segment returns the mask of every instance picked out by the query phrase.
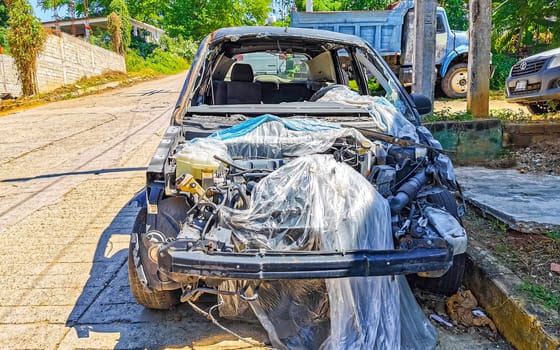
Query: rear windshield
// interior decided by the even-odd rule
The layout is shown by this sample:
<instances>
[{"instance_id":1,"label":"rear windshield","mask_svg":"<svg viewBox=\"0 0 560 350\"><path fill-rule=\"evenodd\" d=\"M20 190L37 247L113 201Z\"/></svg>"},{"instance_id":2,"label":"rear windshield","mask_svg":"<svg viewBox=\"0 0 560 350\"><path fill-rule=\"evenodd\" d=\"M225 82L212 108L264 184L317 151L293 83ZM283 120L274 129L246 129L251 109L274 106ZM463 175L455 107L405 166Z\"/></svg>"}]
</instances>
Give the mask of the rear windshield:
<instances>
[{"instance_id":1,"label":"rear windshield","mask_svg":"<svg viewBox=\"0 0 560 350\"><path fill-rule=\"evenodd\" d=\"M288 79L307 80L308 76L307 67L305 63L308 59L305 55L286 53L253 52L253 53L238 54L233 58L237 62L251 65L255 77L266 75L276 76L280 78Z\"/></svg>"}]
</instances>

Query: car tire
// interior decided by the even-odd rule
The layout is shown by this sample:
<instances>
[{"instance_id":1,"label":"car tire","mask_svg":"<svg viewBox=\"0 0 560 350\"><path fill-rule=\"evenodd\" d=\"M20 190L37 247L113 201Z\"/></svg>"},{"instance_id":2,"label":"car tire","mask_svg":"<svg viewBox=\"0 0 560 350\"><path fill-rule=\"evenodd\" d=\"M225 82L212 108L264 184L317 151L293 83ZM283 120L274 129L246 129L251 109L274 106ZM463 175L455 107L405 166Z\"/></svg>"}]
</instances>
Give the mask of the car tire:
<instances>
[{"instance_id":1,"label":"car tire","mask_svg":"<svg viewBox=\"0 0 560 350\"><path fill-rule=\"evenodd\" d=\"M455 293L461 287L466 266L466 253L454 255L452 265L446 273L440 277L434 278L424 277L420 277L416 275L409 275L408 280L412 285L421 289L440 294L451 295ZM444 190L444 191L434 194L428 196L428 200L435 205L444 208L456 218L462 225L462 221L458 215L458 208L456 200L448 190Z\"/></svg>"},{"instance_id":2,"label":"car tire","mask_svg":"<svg viewBox=\"0 0 560 350\"><path fill-rule=\"evenodd\" d=\"M134 261L133 253L134 245L131 240L129 247L128 260L128 271L130 287L132 293L138 304L150 309L167 310L172 308L179 303L179 290L165 290L161 291L155 290L150 290L144 286L140 280ZM133 228L135 233L141 234L145 233L146 225L146 210L144 207L137 217ZM146 248L141 239L138 239L138 246L141 263L148 260Z\"/></svg>"},{"instance_id":3,"label":"car tire","mask_svg":"<svg viewBox=\"0 0 560 350\"><path fill-rule=\"evenodd\" d=\"M467 94L468 86L468 74L467 63L459 63L454 65L449 68L446 74L441 81L441 89L447 97L456 99L461 98L465 98Z\"/></svg>"},{"instance_id":4,"label":"car tire","mask_svg":"<svg viewBox=\"0 0 560 350\"><path fill-rule=\"evenodd\" d=\"M528 104L527 107L530 113L536 115L541 115L546 113L555 112L560 110L560 101L551 101L554 103L552 104L548 102L539 102Z\"/></svg>"}]
</instances>

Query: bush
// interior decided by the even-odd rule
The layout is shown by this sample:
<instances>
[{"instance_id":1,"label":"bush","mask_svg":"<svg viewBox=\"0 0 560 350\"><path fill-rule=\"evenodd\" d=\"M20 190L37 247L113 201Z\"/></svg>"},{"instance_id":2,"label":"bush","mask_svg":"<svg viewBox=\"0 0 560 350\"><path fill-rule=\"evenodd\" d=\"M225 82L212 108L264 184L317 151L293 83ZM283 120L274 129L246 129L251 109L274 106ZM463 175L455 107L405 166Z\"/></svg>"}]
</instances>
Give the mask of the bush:
<instances>
[{"instance_id":1,"label":"bush","mask_svg":"<svg viewBox=\"0 0 560 350\"><path fill-rule=\"evenodd\" d=\"M134 50L129 50L126 59L127 71L133 73L139 73L143 75L170 74L175 74L181 71L188 69L189 65L185 59L174 54L164 51L158 47L150 54L145 59L142 57Z\"/></svg>"},{"instance_id":2,"label":"bush","mask_svg":"<svg viewBox=\"0 0 560 350\"><path fill-rule=\"evenodd\" d=\"M10 52L7 37L8 28L2 27L0 27L0 44L2 48L2 52L1 53L7 54Z\"/></svg>"},{"instance_id":3,"label":"bush","mask_svg":"<svg viewBox=\"0 0 560 350\"><path fill-rule=\"evenodd\" d=\"M492 63L495 68L493 77L490 81L490 89L495 90L504 90L505 86L505 81L509 74L511 68L517 61L516 57L512 57L502 53L493 53L492 58Z\"/></svg>"},{"instance_id":4,"label":"bush","mask_svg":"<svg viewBox=\"0 0 560 350\"><path fill-rule=\"evenodd\" d=\"M145 58L153 52L158 46L158 45L154 43L150 43L146 42L144 38L140 36L133 36L131 41L130 48L143 58Z\"/></svg>"},{"instance_id":5,"label":"bush","mask_svg":"<svg viewBox=\"0 0 560 350\"><path fill-rule=\"evenodd\" d=\"M160 47L164 50L168 52L184 58L191 63L195 55L198 47L197 43L191 40L186 40L179 36L176 38L171 38L167 36L162 36L160 40Z\"/></svg>"},{"instance_id":6,"label":"bush","mask_svg":"<svg viewBox=\"0 0 560 350\"><path fill-rule=\"evenodd\" d=\"M177 55L163 50L159 48L157 48L146 58L146 62L149 67L162 74L174 74L187 69L189 65L185 58L181 57Z\"/></svg>"}]
</instances>

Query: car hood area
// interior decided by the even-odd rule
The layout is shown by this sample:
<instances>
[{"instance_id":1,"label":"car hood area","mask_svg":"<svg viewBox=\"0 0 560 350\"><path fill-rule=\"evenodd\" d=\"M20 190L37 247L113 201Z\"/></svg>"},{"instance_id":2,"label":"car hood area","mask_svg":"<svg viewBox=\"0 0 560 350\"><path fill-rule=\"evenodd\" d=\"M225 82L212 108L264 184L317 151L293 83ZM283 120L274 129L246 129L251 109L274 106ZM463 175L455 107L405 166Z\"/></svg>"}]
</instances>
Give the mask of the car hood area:
<instances>
[{"instance_id":1,"label":"car hood area","mask_svg":"<svg viewBox=\"0 0 560 350\"><path fill-rule=\"evenodd\" d=\"M528 57L523 60L535 60L547 58L553 56L560 55L560 48L555 48L557 49L554 49L542 52Z\"/></svg>"}]
</instances>

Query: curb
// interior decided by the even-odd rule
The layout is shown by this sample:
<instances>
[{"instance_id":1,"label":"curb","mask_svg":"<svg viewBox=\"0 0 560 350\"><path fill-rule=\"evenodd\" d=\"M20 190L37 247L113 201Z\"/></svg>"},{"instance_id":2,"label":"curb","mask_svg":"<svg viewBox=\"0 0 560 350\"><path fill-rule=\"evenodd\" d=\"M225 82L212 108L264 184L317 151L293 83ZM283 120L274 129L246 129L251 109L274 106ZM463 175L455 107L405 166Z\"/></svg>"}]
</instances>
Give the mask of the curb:
<instances>
[{"instance_id":1,"label":"curb","mask_svg":"<svg viewBox=\"0 0 560 350\"><path fill-rule=\"evenodd\" d=\"M532 349L555 350L560 350L560 338L548 331L538 318L543 315L553 315L554 313L543 309L527 300L520 292L521 280L512 271L501 265L497 259L471 238L467 252L468 256L464 282L465 286L473 292L480 304L490 316L505 339L518 350Z\"/></svg>"}]
</instances>

